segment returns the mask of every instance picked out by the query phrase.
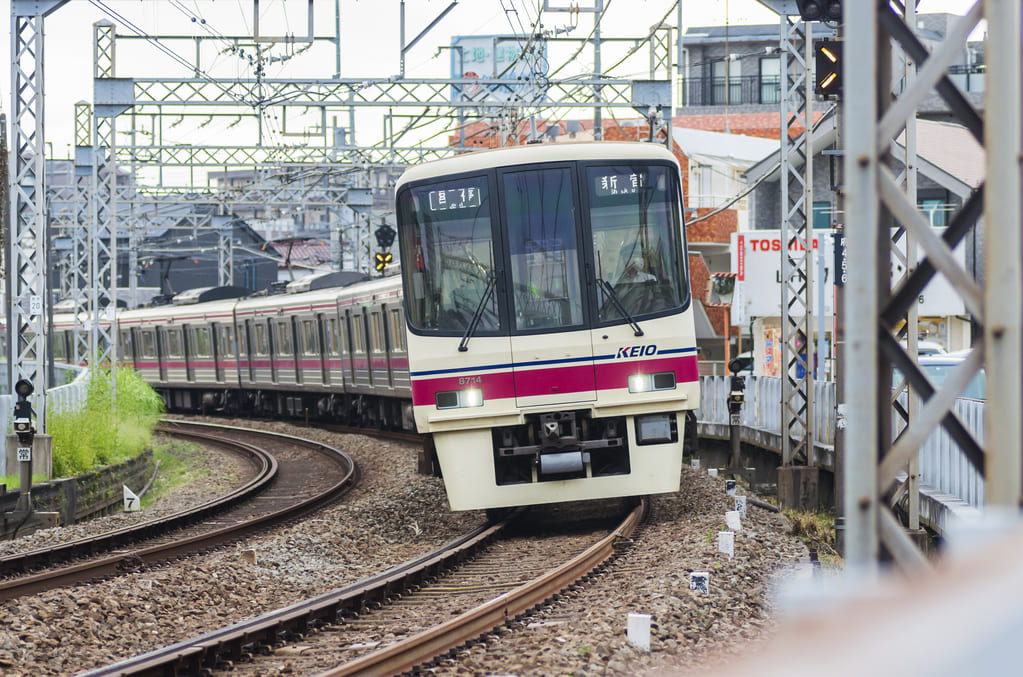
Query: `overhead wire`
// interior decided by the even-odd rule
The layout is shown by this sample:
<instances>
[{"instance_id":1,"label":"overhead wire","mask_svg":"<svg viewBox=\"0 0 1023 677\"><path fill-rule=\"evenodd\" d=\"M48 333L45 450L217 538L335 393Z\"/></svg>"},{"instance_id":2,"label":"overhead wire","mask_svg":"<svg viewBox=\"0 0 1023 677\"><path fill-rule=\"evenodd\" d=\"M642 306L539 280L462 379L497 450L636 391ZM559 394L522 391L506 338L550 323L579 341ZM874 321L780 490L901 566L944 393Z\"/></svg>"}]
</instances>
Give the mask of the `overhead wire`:
<instances>
[{"instance_id":1,"label":"overhead wire","mask_svg":"<svg viewBox=\"0 0 1023 677\"><path fill-rule=\"evenodd\" d=\"M203 70L198 68L179 55L158 39L154 37L123 15L109 7L104 0L89 0L89 2L120 24L148 42L176 62L191 71L196 73L200 78L219 88L221 92L236 102L248 105L252 104L237 96L219 80L213 77Z\"/></svg>"}]
</instances>

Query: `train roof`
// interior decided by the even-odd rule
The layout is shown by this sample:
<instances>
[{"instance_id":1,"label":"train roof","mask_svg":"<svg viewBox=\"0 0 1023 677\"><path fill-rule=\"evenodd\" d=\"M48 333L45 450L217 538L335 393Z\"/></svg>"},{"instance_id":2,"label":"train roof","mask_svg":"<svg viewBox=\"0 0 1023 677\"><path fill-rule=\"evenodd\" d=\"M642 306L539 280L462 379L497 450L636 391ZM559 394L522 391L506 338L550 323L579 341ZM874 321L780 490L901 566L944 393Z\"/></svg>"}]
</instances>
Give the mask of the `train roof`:
<instances>
[{"instance_id":1,"label":"train roof","mask_svg":"<svg viewBox=\"0 0 1023 677\"><path fill-rule=\"evenodd\" d=\"M534 144L471 152L410 167L398 181L396 189L406 183L448 174L457 174L493 168L547 162L590 160L628 160L643 159L679 162L664 146L655 143L605 141L546 144Z\"/></svg>"},{"instance_id":2,"label":"train roof","mask_svg":"<svg viewBox=\"0 0 1023 677\"><path fill-rule=\"evenodd\" d=\"M118 320L122 325L138 323L146 324L154 322L160 323L172 317L175 322L186 322L193 319L211 319L231 317L234 307L239 299L233 298L193 303L182 305L161 305L122 311L118 313Z\"/></svg>"}]
</instances>

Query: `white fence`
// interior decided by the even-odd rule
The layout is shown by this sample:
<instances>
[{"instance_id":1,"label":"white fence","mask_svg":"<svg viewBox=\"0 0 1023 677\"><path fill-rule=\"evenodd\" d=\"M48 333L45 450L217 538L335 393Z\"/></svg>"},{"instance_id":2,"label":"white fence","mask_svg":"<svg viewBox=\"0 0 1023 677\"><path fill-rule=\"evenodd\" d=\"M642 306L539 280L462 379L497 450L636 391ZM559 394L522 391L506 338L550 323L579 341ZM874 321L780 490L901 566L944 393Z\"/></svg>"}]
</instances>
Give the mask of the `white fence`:
<instances>
[{"instance_id":1,"label":"white fence","mask_svg":"<svg viewBox=\"0 0 1023 677\"><path fill-rule=\"evenodd\" d=\"M984 480L943 428L930 435L919 451L921 482L944 494L950 495L979 509L984 503ZM781 435L781 379L777 377L747 377L741 420L744 426ZM705 423L728 424L727 396L730 388L730 377L722 376L701 376L701 408L697 411L698 420ZM836 390L834 382L814 382L814 394L815 444L834 445ZM984 403L980 401L960 399L955 402L955 411L964 425L982 444L984 439L983 431Z\"/></svg>"}]
</instances>

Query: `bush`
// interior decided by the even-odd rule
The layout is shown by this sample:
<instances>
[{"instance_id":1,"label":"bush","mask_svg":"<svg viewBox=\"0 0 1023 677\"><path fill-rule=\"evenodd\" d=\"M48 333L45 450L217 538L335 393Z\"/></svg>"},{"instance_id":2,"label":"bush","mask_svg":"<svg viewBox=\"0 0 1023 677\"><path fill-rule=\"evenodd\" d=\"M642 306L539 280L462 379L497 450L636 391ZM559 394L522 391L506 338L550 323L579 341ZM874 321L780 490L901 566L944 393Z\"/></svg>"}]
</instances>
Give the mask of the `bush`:
<instances>
[{"instance_id":1,"label":"bush","mask_svg":"<svg viewBox=\"0 0 1023 677\"><path fill-rule=\"evenodd\" d=\"M110 370L92 370L89 382L86 406L77 411L47 411L47 433L53 437L53 472L55 477L71 477L101 466L109 465L136 456L150 443L153 428L163 413L163 405L159 396L131 368L117 368L116 373L116 391L112 391L111 374Z\"/></svg>"}]
</instances>

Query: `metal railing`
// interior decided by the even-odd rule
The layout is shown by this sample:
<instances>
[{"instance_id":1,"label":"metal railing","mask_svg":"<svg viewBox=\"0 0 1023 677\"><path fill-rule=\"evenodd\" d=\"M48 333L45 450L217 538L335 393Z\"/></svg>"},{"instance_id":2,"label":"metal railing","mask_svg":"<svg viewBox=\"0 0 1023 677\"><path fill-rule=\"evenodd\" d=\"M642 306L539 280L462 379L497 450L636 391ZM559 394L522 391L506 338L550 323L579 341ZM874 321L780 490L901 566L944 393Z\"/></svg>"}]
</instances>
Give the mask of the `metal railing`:
<instances>
[{"instance_id":1,"label":"metal railing","mask_svg":"<svg viewBox=\"0 0 1023 677\"><path fill-rule=\"evenodd\" d=\"M941 493L948 495L981 509L984 501L984 480L943 427L929 436L919 451L921 482ZM745 400L741 414L742 426L781 435L781 379L777 377L746 377ZM701 380L701 406L696 413L700 422L728 425L729 420L727 397L730 387L730 376L703 376ZM836 389L834 382L814 382L815 445L833 446L835 435ZM955 412L967 429L983 444L984 401L959 399L955 403ZM902 426L895 425L893 431L896 435Z\"/></svg>"},{"instance_id":2,"label":"metal railing","mask_svg":"<svg viewBox=\"0 0 1023 677\"><path fill-rule=\"evenodd\" d=\"M739 76L726 79L722 77L687 77L679 80L679 94L682 106L765 105L776 105L780 102L781 84L779 76Z\"/></svg>"}]
</instances>

